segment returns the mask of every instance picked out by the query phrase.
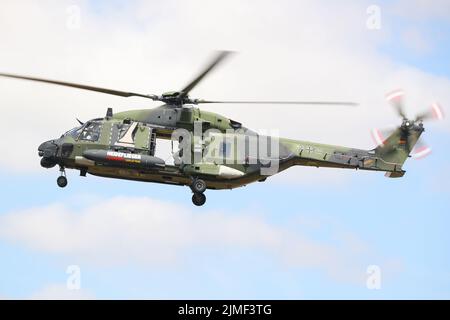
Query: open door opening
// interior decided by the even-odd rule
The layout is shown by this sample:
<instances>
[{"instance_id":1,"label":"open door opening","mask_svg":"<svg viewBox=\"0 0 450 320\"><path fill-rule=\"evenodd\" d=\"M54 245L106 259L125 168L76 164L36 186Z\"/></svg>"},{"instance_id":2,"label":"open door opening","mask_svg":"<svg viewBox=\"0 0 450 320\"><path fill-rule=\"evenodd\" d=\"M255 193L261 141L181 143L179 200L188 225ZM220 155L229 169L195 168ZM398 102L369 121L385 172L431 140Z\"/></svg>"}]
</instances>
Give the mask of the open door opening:
<instances>
[{"instance_id":1,"label":"open door opening","mask_svg":"<svg viewBox=\"0 0 450 320\"><path fill-rule=\"evenodd\" d=\"M155 153L154 155L159 158L163 159L165 161L166 165L175 165L174 160L173 153L177 152L178 150L178 143L179 142L166 139L162 139L158 138L156 140Z\"/></svg>"}]
</instances>

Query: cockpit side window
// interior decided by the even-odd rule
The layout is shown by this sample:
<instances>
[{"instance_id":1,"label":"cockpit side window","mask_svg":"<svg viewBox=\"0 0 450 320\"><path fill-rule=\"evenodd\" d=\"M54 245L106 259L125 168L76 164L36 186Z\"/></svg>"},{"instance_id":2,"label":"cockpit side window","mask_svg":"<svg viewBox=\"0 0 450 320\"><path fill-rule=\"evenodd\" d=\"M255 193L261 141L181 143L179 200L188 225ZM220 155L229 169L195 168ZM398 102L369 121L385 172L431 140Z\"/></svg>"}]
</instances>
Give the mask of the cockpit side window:
<instances>
[{"instance_id":1,"label":"cockpit side window","mask_svg":"<svg viewBox=\"0 0 450 320\"><path fill-rule=\"evenodd\" d=\"M82 140L94 142L99 140L101 131L101 123L96 121L86 123L79 137L80 140Z\"/></svg>"}]
</instances>

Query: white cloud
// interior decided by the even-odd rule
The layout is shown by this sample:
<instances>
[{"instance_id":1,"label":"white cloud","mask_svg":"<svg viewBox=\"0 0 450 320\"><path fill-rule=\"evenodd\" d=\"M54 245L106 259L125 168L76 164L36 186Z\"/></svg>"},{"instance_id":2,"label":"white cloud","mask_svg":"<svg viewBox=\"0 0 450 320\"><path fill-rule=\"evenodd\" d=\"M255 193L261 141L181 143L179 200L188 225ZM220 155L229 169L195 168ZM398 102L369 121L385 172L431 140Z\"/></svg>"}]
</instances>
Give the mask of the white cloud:
<instances>
[{"instance_id":1,"label":"white cloud","mask_svg":"<svg viewBox=\"0 0 450 320\"><path fill-rule=\"evenodd\" d=\"M60 284L54 283L56 284L51 284L47 285L31 295L30 299L35 300L86 300L95 299L94 295L88 291L83 289L75 290L69 290L65 284Z\"/></svg>"},{"instance_id":2,"label":"white cloud","mask_svg":"<svg viewBox=\"0 0 450 320\"><path fill-rule=\"evenodd\" d=\"M13 299L43 300L91 300L96 298L92 293L87 290L82 289L76 290L70 290L63 284L54 283L56 284L50 284L43 287L29 296L24 298L23 297L15 298ZM14 298L3 295L5 296L0 295L0 300L10 300Z\"/></svg>"},{"instance_id":3,"label":"white cloud","mask_svg":"<svg viewBox=\"0 0 450 320\"><path fill-rule=\"evenodd\" d=\"M157 93L182 87L193 76L213 49L229 49L241 52L197 88L191 95L202 98L255 99L355 100L361 103L361 108L312 107L308 108L269 106L210 106L206 108L241 121L250 128L280 128L281 136L365 148L373 147L368 129L399 122L382 97L386 91L401 86L408 94L412 114L437 99L445 106L450 104L449 79L437 77L408 66L397 64L376 51L377 45L390 35L382 29L374 32L366 29L366 5L349 2L345 5L308 1L259 1L257 5L249 1L191 1L139 2L137 6L116 12L92 11L88 2L80 1L82 23L79 31L66 28L68 1L25 2L4 1L0 15L0 70L48 77L146 93ZM84 120L104 114L106 107L113 106L116 111L157 106L143 99L127 99L32 83L0 79L0 104L4 119L3 128L14 140L0 139L0 147L8 153L0 159L0 163L18 170L40 169L36 149L40 142L57 136L75 125L75 116Z\"/></svg>"},{"instance_id":4,"label":"white cloud","mask_svg":"<svg viewBox=\"0 0 450 320\"><path fill-rule=\"evenodd\" d=\"M396 14L400 16L415 20L423 21L429 19L439 19L448 20L450 17L450 3L445 0L398 0L389 5L390 9Z\"/></svg>"},{"instance_id":5,"label":"white cloud","mask_svg":"<svg viewBox=\"0 0 450 320\"><path fill-rule=\"evenodd\" d=\"M410 49L419 54L425 54L431 52L433 48L433 44L431 44L429 39L426 38L424 34L420 32L417 28L410 28L403 31L402 36L402 40L407 48Z\"/></svg>"},{"instance_id":6,"label":"white cloud","mask_svg":"<svg viewBox=\"0 0 450 320\"><path fill-rule=\"evenodd\" d=\"M190 256L199 249L203 252L226 255L235 252L247 252L264 254L276 261L284 268L312 268L320 270L335 279L360 283L364 279L368 256L374 257L364 242L356 235L341 230L327 224L332 233L339 235L335 240L328 242L317 241L302 230L309 229L309 224L304 224L294 221L288 225L275 225L263 218L263 212L258 215L246 212L195 212L183 207L147 198L119 197L100 201L75 210L66 205L56 204L0 215L0 238L42 252L77 261L81 264L91 264L99 266L139 265L148 268L160 266L177 265L182 266Z\"/></svg>"}]
</instances>

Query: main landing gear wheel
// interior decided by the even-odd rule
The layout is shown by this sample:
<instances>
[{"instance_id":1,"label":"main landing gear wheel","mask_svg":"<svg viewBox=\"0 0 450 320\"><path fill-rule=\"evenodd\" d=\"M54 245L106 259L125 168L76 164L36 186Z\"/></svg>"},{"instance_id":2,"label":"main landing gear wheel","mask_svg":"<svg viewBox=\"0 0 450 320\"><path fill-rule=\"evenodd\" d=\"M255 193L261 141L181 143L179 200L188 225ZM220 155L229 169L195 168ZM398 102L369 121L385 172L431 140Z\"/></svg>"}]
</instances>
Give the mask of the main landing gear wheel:
<instances>
[{"instance_id":1,"label":"main landing gear wheel","mask_svg":"<svg viewBox=\"0 0 450 320\"><path fill-rule=\"evenodd\" d=\"M62 188L66 187L68 183L67 178L65 176L61 176L57 178L57 185Z\"/></svg>"},{"instance_id":2,"label":"main landing gear wheel","mask_svg":"<svg viewBox=\"0 0 450 320\"><path fill-rule=\"evenodd\" d=\"M192 183L191 188L194 193L202 194L206 189L207 186L205 181L201 179L194 179Z\"/></svg>"},{"instance_id":3,"label":"main landing gear wheel","mask_svg":"<svg viewBox=\"0 0 450 320\"><path fill-rule=\"evenodd\" d=\"M194 205L198 206L202 206L206 201L206 196L202 193L194 193L192 197L192 201Z\"/></svg>"}]
</instances>

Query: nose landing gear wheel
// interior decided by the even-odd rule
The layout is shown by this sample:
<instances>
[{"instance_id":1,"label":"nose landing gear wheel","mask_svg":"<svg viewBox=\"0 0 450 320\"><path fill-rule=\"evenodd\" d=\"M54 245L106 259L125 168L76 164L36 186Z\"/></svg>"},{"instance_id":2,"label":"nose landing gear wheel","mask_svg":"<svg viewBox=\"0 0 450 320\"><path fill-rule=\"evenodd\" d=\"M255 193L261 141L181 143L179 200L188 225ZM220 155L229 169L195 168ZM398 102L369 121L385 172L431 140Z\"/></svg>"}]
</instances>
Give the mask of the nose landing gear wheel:
<instances>
[{"instance_id":1,"label":"nose landing gear wheel","mask_svg":"<svg viewBox=\"0 0 450 320\"><path fill-rule=\"evenodd\" d=\"M61 176L57 178L57 185L62 188L66 187L68 183L67 178L65 176Z\"/></svg>"},{"instance_id":2,"label":"nose landing gear wheel","mask_svg":"<svg viewBox=\"0 0 450 320\"><path fill-rule=\"evenodd\" d=\"M68 183L65 172L65 168L62 166L60 166L60 174L61 174L57 179L57 185L61 188L62 188L66 187Z\"/></svg>"},{"instance_id":3,"label":"nose landing gear wheel","mask_svg":"<svg viewBox=\"0 0 450 320\"><path fill-rule=\"evenodd\" d=\"M194 193L192 197L192 201L194 205L198 206L202 206L206 201L206 196L202 193Z\"/></svg>"}]
</instances>

